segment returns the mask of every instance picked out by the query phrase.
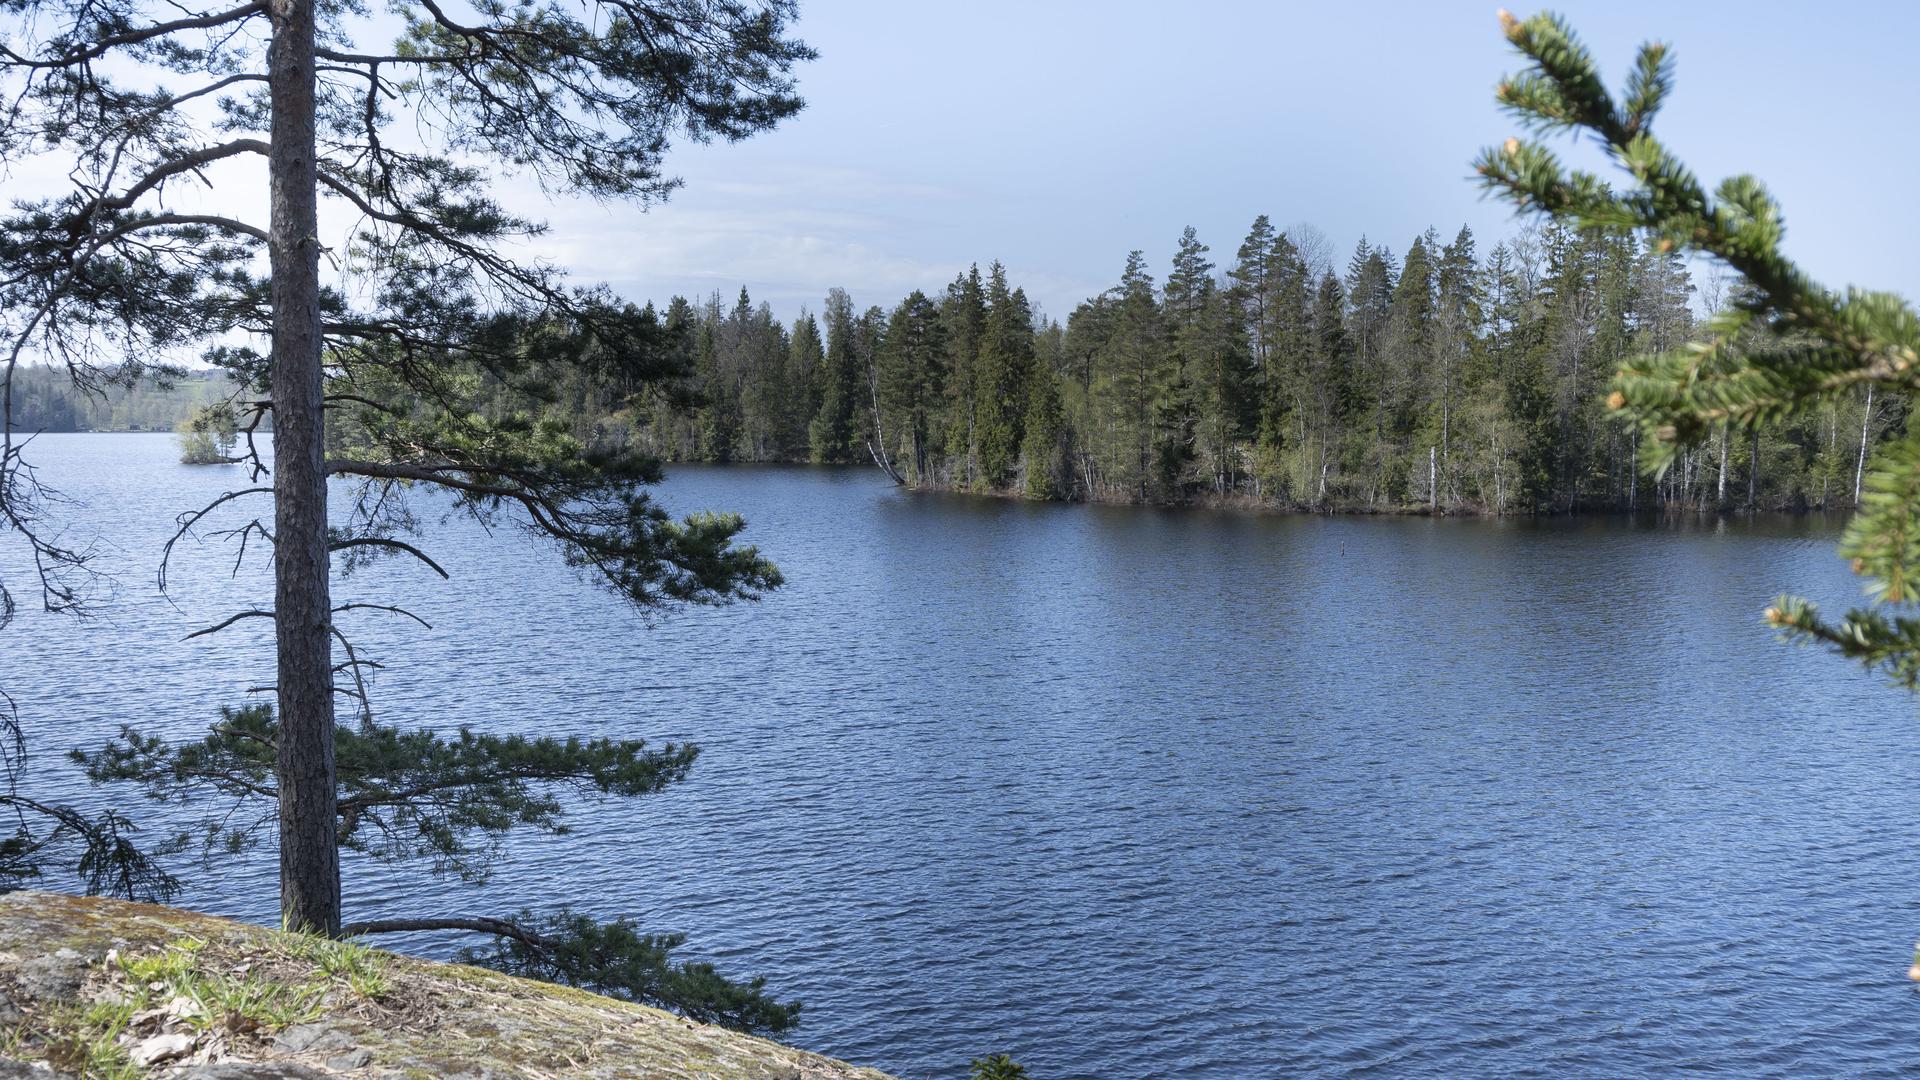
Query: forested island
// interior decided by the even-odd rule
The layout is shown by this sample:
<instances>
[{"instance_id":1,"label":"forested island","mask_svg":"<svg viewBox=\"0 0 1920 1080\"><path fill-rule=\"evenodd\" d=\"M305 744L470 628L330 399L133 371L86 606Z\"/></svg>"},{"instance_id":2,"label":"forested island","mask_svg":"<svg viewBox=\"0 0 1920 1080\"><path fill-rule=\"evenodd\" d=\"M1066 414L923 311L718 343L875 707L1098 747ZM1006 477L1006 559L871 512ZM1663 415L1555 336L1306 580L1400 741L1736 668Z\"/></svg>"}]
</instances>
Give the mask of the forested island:
<instances>
[{"instance_id":1,"label":"forested island","mask_svg":"<svg viewBox=\"0 0 1920 1080\"><path fill-rule=\"evenodd\" d=\"M1059 320L1038 313L999 263L967 269L935 297L917 290L893 306L860 308L843 289L828 290L823 311L784 323L744 288L730 304L717 293L698 303L679 296L636 312L644 350L606 350L586 363L539 361L516 379L475 372L485 410L499 416L535 412L587 441L689 462L874 464L907 486L1056 500L1229 504L1331 512L1527 513L1606 510L1813 510L1856 505L1866 458L1882 435L1903 428L1907 399L1865 389L1816 413L1742 433L1725 424L1655 481L1637 466L1638 431L1606 408L1608 382L1629 357L1672 349L1702 336L1701 317L1731 302L1717 281L1697 282L1682 257L1629 234L1548 225L1523 231L1481 255L1467 227L1447 241L1431 227L1399 253L1363 238L1337 273L1325 237L1310 227L1280 231L1261 215L1223 269L1190 227L1162 283L1135 250L1115 285ZM84 394L53 369L24 369L15 389L20 427L44 430L170 430L235 387L215 371Z\"/></svg>"},{"instance_id":2,"label":"forested island","mask_svg":"<svg viewBox=\"0 0 1920 1080\"><path fill-rule=\"evenodd\" d=\"M464 1074L855 1076L856 1069L754 1040L794 1033L907 1075L1039 1078L1479 1073L1662 1074L1681 1061L1765 1074L1888 1072L1912 1001L1874 988L1904 961L1899 853L1920 844L1897 777L1919 768L1909 696L1770 650L1770 632L1920 690L1919 312L1898 293L1824 287L1783 252L1784 211L1751 174L1707 187L1653 131L1675 75L1667 45L1643 44L1617 97L1564 19L1499 17L1523 65L1495 93L1521 130L1473 159L1480 185L1533 220L1490 248L1467 229L1351 249L1258 216L1230 258L1187 228L1169 267L1129 255L1117 281L1056 319L1002 265L948 252L863 310L843 288L791 321L746 292L648 306L570 277L523 208L544 196L647 207L678 189L669 147L749 139L799 115L794 0L356 6L31 1L0 15L9 173L31 181L0 220L1 628L17 620L0 701L0 893L60 882L112 902L23 893L0 905L0 1075ZM1392 36L1250 26L1269 4L1228 20L1109 18L1155 40L1095 42L1097 66L1129 81L1142 54L1208 65L1155 83L1181 121L1305 97L1227 93L1225 45L1297 40L1303 63L1355 44L1308 85L1340 85ZM1677 513L1655 530L1626 517L1565 528L1124 510L1018 514L979 498L902 498L899 487L1025 499L1383 514ZM984 254L1008 250L1007 192L1042 215L1077 206L1101 230L1158 197L1145 185L1092 214L1087 193L1005 158L1013 184L954 214ZM1327 95L1277 118L1327 124L1334 164L1382 147L1406 205L1444 181L1397 159L1411 144ZM1021 94L1032 105L1132 166L1157 117ZM968 65L933 94L1035 65L959 44L944 10L919 33ZM914 101L908 119L971 156L1004 133L1006 112L969 95L977 139ZM920 159L879 182L840 175L839 197L893 188L931 219L930 180L955 176ZM180 426L182 468L143 451L165 436L40 440L38 431ZM1265 183L1277 170L1154 144L1159 160ZM910 149L866 112L849 109L862 164ZM834 469L686 469L665 499L661 460L830 464ZM809 160L725 190L783 189L830 155L806 132ZM1301 148L1298 127L1255 139L1238 123L1213 148ZM1695 512L1834 508L1850 520L1698 517ZM1610 168L1603 179L1546 144L1574 130ZM1859 70L1886 30L1838 43L1833 71ZM285 933L125 904L205 905ZM393 940L464 966L378 954L358 939ZM812 296L819 237L793 237ZM794 224L761 208L731 238ZM611 227L594 242L620 256L639 234ZM775 598L767 615L694 612ZM1405 55L1458 57L1423 34ZM840 85L912 87L874 71Z\"/></svg>"},{"instance_id":3,"label":"forested island","mask_svg":"<svg viewBox=\"0 0 1920 1080\"><path fill-rule=\"evenodd\" d=\"M591 441L634 445L672 461L874 463L910 487L1093 501L1244 504L1313 511L1513 513L1654 509L1823 509L1857 502L1864 459L1883 433L1902 429L1907 401L1866 389L1809 415L1743 432L1723 425L1654 480L1637 468L1638 431L1606 407L1609 380L1628 357L1684 346L1705 329L1697 314L1729 304L1716 280L1699 285L1680 256L1627 234L1546 224L1479 252L1468 228L1447 240L1430 228L1399 253L1362 238L1340 272L1314 229L1279 230L1261 215L1223 269L1189 228L1162 284L1136 250L1117 284L1059 320L1039 315L1000 264L967 270L935 297L917 290L891 307L860 308L844 290L829 290L821 316L804 313L788 327L743 288L734 302L674 300L641 313L679 378L654 382L615 366L551 371L548 413ZM496 409L522 408L519 394L499 394Z\"/></svg>"}]
</instances>

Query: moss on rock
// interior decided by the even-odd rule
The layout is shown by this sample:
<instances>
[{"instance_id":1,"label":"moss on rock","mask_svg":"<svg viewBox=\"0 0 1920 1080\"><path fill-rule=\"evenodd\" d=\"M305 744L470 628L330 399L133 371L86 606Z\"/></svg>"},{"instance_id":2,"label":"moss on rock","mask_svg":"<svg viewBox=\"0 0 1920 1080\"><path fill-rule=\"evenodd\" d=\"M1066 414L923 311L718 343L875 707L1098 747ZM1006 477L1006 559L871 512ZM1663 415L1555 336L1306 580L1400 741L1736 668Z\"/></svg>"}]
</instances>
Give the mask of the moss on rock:
<instances>
[{"instance_id":1,"label":"moss on rock","mask_svg":"<svg viewBox=\"0 0 1920 1080\"><path fill-rule=\"evenodd\" d=\"M560 1076L630 1080L890 1080L884 1074L627 1002L475 968L428 961L267 929L174 908L32 891L0 894L0 1078L24 1062L45 1063L32 1074L130 1078L162 1075L203 1080L273 1076L536 1078Z\"/></svg>"}]
</instances>

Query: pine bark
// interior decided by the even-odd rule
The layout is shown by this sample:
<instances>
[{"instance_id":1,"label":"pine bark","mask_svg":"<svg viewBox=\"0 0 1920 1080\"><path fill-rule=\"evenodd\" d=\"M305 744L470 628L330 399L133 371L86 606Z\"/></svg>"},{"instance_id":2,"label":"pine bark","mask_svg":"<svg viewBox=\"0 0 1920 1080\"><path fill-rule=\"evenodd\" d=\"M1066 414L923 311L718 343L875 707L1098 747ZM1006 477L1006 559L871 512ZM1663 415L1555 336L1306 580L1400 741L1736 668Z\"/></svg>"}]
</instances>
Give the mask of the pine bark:
<instances>
[{"instance_id":1,"label":"pine bark","mask_svg":"<svg viewBox=\"0 0 1920 1080\"><path fill-rule=\"evenodd\" d=\"M331 633L318 262L315 85L315 0L273 0L269 79L272 114L269 165L275 509L275 599L280 739L277 756L282 916L285 927L335 935L340 926Z\"/></svg>"}]
</instances>

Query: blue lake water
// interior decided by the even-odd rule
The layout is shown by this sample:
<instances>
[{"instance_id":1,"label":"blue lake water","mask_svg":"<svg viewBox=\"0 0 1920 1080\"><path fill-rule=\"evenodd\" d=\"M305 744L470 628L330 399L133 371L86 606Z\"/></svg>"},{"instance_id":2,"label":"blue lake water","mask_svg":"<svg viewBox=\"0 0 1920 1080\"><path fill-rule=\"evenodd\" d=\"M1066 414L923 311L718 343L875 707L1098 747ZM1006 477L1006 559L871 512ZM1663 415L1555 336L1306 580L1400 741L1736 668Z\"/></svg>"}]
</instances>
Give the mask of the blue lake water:
<instances>
[{"instance_id":1,"label":"blue lake water","mask_svg":"<svg viewBox=\"0 0 1920 1080\"><path fill-rule=\"evenodd\" d=\"M1920 919L1920 721L1908 696L1825 654L1775 644L1758 612L1782 590L1841 606L1860 594L1832 548L1838 524L1814 519L1663 523L1322 518L1055 506L899 492L871 470L675 468L662 493L675 509L737 509L791 583L762 603L641 620L526 538L424 513L429 545L454 579L399 561L346 577L335 599L405 604L433 629L365 611L343 616L358 645L380 661L374 703L388 723L696 741L705 751L688 783L646 800L580 805L572 836L515 838L485 886L350 861L348 916L491 913L560 902L689 934L688 950L807 1002L794 1043L917 1079L962 1077L972 1056L1012 1053L1040 1080L1318 1076L1601 1076L1691 1070L1743 1076L1909 1075L1920 1002L1904 975ZM96 744L124 720L188 736L270 677L270 630L262 624L183 644L181 636L271 595L263 566L230 575L230 550L212 543L185 551L167 602L152 576L173 515L244 481L239 469L179 467L167 436L45 436L36 446L45 477L83 504L60 510L78 535L97 535L118 587L102 618L82 624L28 610L0 636L0 684L16 698L35 755L27 790L91 805L126 794L91 791L55 751ZM276 907L270 851L189 872L184 905L267 921ZM18 588L19 551L0 556Z\"/></svg>"}]
</instances>

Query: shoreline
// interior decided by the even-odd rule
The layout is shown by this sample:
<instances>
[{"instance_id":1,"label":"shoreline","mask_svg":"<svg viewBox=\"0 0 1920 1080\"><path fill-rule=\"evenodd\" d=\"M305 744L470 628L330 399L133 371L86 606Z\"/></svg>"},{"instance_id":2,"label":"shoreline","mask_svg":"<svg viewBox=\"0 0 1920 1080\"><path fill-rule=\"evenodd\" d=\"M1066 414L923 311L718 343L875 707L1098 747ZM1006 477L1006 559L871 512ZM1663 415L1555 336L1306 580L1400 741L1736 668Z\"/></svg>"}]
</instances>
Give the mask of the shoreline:
<instances>
[{"instance_id":1,"label":"shoreline","mask_svg":"<svg viewBox=\"0 0 1920 1080\"><path fill-rule=\"evenodd\" d=\"M1848 505L1764 506L1749 509L1734 505L1719 507L1674 504L1628 507L1596 505L1496 512L1469 505L1435 509L1426 505L1369 507L1338 505L1319 507L1273 502L1244 495L1208 495L1189 499L1163 501L1108 498L1031 499L1019 491L966 489L943 485L925 486L895 482L894 489L918 495L992 500L1039 506L1090 506L1311 517L1435 518L1501 520L1538 519L1692 517L1733 518L1764 516L1791 518L1836 516L1851 517L1856 507ZM832 470L871 472L883 480L887 475L870 465L795 461L725 462L662 459L667 470L685 466L731 470L765 469Z\"/></svg>"}]
</instances>

